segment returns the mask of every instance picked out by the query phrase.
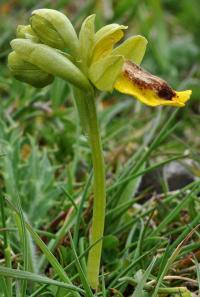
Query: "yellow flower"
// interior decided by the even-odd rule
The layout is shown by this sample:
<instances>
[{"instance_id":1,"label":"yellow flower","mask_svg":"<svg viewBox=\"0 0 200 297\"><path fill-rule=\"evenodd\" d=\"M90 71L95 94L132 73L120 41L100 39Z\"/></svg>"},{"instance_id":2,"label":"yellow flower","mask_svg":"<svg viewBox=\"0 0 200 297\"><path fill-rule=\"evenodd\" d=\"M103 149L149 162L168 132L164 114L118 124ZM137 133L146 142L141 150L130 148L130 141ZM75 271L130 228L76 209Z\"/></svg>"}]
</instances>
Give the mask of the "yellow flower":
<instances>
[{"instance_id":1,"label":"yellow flower","mask_svg":"<svg viewBox=\"0 0 200 297\"><path fill-rule=\"evenodd\" d=\"M123 66L122 72L119 77L116 81L115 85L115 89L122 93L124 93L135 97L139 100L147 105L153 106L164 105L168 105L177 107L181 107L185 106L185 102L189 99L192 92L191 90L182 91L178 92L173 90L164 80L159 78L144 70L140 67L134 63L129 61L126 61Z\"/></svg>"},{"instance_id":2,"label":"yellow flower","mask_svg":"<svg viewBox=\"0 0 200 297\"><path fill-rule=\"evenodd\" d=\"M111 91L115 89L122 93L130 95L136 98L145 104L150 106L167 105L179 107L183 107L190 97L192 91L188 90L179 92L172 89L167 83L167 82L160 78L155 76L138 66L141 62L145 52L147 42L145 38L141 36L134 36L128 39L119 46L114 48L115 44L123 37L123 30L127 28L116 24L111 24L100 29L94 36L94 43L92 51L90 55L89 74L90 79L97 89L105 91Z\"/></svg>"}]
</instances>

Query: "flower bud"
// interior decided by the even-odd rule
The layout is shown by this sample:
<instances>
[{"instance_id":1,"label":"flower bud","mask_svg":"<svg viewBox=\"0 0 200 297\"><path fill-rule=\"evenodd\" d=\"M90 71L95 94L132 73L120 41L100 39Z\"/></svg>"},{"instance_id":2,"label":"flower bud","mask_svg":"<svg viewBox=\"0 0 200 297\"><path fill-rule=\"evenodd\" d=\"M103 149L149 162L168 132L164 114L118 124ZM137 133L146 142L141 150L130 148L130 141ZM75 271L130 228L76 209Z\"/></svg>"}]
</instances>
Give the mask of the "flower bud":
<instances>
[{"instance_id":1,"label":"flower bud","mask_svg":"<svg viewBox=\"0 0 200 297\"><path fill-rule=\"evenodd\" d=\"M8 59L8 65L10 69L13 76L18 80L22 81L31 85L35 87L40 88L52 83L52 82L54 78L53 76L43 71L34 65L23 60L17 53L13 51L9 54Z\"/></svg>"},{"instance_id":2,"label":"flower bud","mask_svg":"<svg viewBox=\"0 0 200 297\"><path fill-rule=\"evenodd\" d=\"M43 43L55 48L61 49L65 48L69 49L71 55L77 57L78 53L78 38L76 33L71 23L67 17L63 14L55 10L49 9L40 9L33 11L32 15L30 19L32 29Z\"/></svg>"},{"instance_id":3,"label":"flower bud","mask_svg":"<svg viewBox=\"0 0 200 297\"><path fill-rule=\"evenodd\" d=\"M89 82L85 75L81 72L79 68L72 63L69 59L57 50L43 44L34 43L29 40L21 39L15 39L11 42L11 46L16 53L25 61L34 65L40 69L54 76L57 76L61 78L70 82L76 86L80 88L88 91L91 87Z\"/></svg>"},{"instance_id":4,"label":"flower bud","mask_svg":"<svg viewBox=\"0 0 200 297\"><path fill-rule=\"evenodd\" d=\"M44 18L38 15L33 15L30 20L32 29L36 32L37 35L43 43L52 47L59 49L64 49L66 46L63 39L61 37L55 29L51 24L51 23Z\"/></svg>"},{"instance_id":5,"label":"flower bud","mask_svg":"<svg viewBox=\"0 0 200 297\"><path fill-rule=\"evenodd\" d=\"M32 29L30 25L25 26L23 25L19 25L17 28L16 32L16 36L19 38L29 39L35 42L39 42L39 39Z\"/></svg>"}]
</instances>

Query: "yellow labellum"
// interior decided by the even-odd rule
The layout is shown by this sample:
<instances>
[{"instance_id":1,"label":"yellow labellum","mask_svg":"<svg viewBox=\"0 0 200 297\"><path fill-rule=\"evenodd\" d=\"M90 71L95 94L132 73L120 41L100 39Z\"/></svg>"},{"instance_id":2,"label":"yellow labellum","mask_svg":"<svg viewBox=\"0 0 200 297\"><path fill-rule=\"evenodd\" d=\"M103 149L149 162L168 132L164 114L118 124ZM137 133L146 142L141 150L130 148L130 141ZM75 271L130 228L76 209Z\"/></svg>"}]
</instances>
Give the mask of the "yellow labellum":
<instances>
[{"instance_id":1,"label":"yellow labellum","mask_svg":"<svg viewBox=\"0 0 200 297\"><path fill-rule=\"evenodd\" d=\"M122 72L120 76L117 80L115 84L115 89L122 93L133 96L145 104L151 106L168 105L170 106L181 107L185 106L185 102L189 100L192 92L191 90L182 91L178 92L173 90L165 81L151 74L143 69L137 65L129 61L124 63Z\"/></svg>"}]
</instances>

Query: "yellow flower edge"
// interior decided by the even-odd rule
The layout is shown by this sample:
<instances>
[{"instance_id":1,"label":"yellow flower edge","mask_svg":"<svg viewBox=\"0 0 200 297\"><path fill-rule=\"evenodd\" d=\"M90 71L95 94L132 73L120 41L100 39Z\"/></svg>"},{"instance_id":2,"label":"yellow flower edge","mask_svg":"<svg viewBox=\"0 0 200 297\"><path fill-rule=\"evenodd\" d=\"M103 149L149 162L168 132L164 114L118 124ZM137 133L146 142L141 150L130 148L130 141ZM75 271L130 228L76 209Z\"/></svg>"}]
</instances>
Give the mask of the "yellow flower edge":
<instances>
[{"instance_id":1,"label":"yellow flower edge","mask_svg":"<svg viewBox=\"0 0 200 297\"><path fill-rule=\"evenodd\" d=\"M115 83L114 88L120 92L135 97L143 103L150 106L154 106L165 105L177 107L184 107L186 102L188 101L190 97L192 92L191 90L181 91L176 91L171 88L165 81L158 77L157 77L146 71L137 65L129 61L125 61L122 71L119 77Z\"/></svg>"}]
</instances>

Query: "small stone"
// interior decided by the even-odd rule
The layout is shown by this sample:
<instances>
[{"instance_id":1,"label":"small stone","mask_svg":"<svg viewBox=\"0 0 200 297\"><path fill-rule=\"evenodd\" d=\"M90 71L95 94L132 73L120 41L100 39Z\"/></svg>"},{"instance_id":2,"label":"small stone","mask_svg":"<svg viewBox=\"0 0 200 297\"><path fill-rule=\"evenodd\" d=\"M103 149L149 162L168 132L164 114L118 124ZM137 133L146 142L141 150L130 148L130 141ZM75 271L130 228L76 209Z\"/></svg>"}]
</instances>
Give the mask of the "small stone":
<instances>
[{"instance_id":1,"label":"small stone","mask_svg":"<svg viewBox=\"0 0 200 297\"><path fill-rule=\"evenodd\" d=\"M174 161L164 166L163 171L163 173L164 177L168 184L170 192L171 191L172 191L180 189L184 187L189 184L195 180L195 178L191 172L187 169L187 165L182 164L176 161Z\"/></svg>"}]
</instances>

